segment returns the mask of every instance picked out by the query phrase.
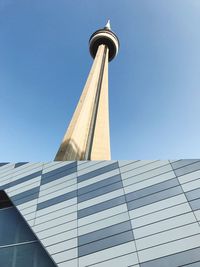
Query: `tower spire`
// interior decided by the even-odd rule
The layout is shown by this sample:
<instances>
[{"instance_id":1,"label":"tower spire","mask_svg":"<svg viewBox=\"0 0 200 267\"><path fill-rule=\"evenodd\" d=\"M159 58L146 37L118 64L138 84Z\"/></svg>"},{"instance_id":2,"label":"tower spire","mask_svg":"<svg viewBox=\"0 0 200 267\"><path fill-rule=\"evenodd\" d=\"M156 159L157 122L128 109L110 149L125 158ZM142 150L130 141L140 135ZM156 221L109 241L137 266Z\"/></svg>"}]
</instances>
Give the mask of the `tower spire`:
<instances>
[{"instance_id":1,"label":"tower spire","mask_svg":"<svg viewBox=\"0 0 200 267\"><path fill-rule=\"evenodd\" d=\"M115 33L111 31L110 25L110 21L109 19L105 27L93 33L89 41L90 53L94 60L93 64L84 88L78 104L74 113L71 121L61 144L55 157L54 161L81 160L111 160L110 145L109 116L108 89L108 62L112 60L118 53L119 41Z\"/></svg>"},{"instance_id":2,"label":"tower spire","mask_svg":"<svg viewBox=\"0 0 200 267\"><path fill-rule=\"evenodd\" d=\"M110 19L108 19L107 24L106 22L105 28L111 30Z\"/></svg>"}]
</instances>

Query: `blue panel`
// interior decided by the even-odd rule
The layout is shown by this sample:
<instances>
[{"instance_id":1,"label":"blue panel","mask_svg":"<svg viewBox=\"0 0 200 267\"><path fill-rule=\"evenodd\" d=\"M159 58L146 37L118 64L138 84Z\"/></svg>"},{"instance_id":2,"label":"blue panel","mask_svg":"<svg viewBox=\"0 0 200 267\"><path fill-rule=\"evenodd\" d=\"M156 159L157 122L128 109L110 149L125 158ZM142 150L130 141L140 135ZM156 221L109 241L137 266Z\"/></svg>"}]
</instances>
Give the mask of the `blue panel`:
<instances>
[{"instance_id":1,"label":"blue panel","mask_svg":"<svg viewBox=\"0 0 200 267\"><path fill-rule=\"evenodd\" d=\"M192 209L192 210L196 211L194 210L200 210L200 197L199 199L193 200L189 202Z\"/></svg>"},{"instance_id":2,"label":"blue panel","mask_svg":"<svg viewBox=\"0 0 200 267\"><path fill-rule=\"evenodd\" d=\"M7 189L7 188L15 186L19 184L27 181L37 177L40 176L41 176L42 172L43 171L38 171L29 175L27 175L21 178L8 183L0 187L4 188L2 189Z\"/></svg>"},{"instance_id":3,"label":"blue panel","mask_svg":"<svg viewBox=\"0 0 200 267\"><path fill-rule=\"evenodd\" d=\"M133 240L133 233L132 231L129 231L121 233L117 235L116 235L106 238L78 247L78 253L79 257L87 255L101 250L116 246L121 244L126 243Z\"/></svg>"},{"instance_id":4,"label":"blue panel","mask_svg":"<svg viewBox=\"0 0 200 267\"><path fill-rule=\"evenodd\" d=\"M171 165L173 169L177 169L183 167L187 165L190 165L191 164L199 161L199 159L183 159L185 160L181 160L174 162L172 162Z\"/></svg>"},{"instance_id":5,"label":"blue panel","mask_svg":"<svg viewBox=\"0 0 200 267\"><path fill-rule=\"evenodd\" d=\"M198 188L193 190L192 190L185 193L187 198L189 201L200 198L200 188Z\"/></svg>"},{"instance_id":6,"label":"blue panel","mask_svg":"<svg viewBox=\"0 0 200 267\"><path fill-rule=\"evenodd\" d=\"M16 168L24 165L28 163L29 162L18 162L20 163L16 163L14 168Z\"/></svg>"},{"instance_id":7,"label":"blue panel","mask_svg":"<svg viewBox=\"0 0 200 267\"><path fill-rule=\"evenodd\" d=\"M122 204L125 203L126 203L125 198L125 196L120 196L116 198L94 205L80 210L78 210L78 219L82 218L83 217L88 216L95 213L111 208Z\"/></svg>"},{"instance_id":8,"label":"blue panel","mask_svg":"<svg viewBox=\"0 0 200 267\"><path fill-rule=\"evenodd\" d=\"M78 245L80 246L95 241L115 235L120 233L125 232L132 229L130 221L126 221L118 224L115 224L111 226L95 231L78 237ZM114 221L113 222L114 224Z\"/></svg>"},{"instance_id":9,"label":"blue panel","mask_svg":"<svg viewBox=\"0 0 200 267\"><path fill-rule=\"evenodd\" d=\"M18 194L11 197L11 200L16 204L14 205L19 205L26 202L33 200L38 198L39 194L40 187L38 187L40 186L36 187L32 189L28 190Z\"/></svg>"},{"instance_id":10,"label":"blue panel","mask_svg":"<svg viewBox=\"0 0 200 267\"><path fill-rule=\"evenodd\" d=\"M156 193L169 188L174 187L179 185L178 179L176 178L174 178L169 180L150 186L136 191L126 194L126 199L128 202L139 198L144 197L151 194Z\"/></svg>"},{"instance_id":11,"label":"blue panel","mask_svg":"<svg viewBox=\"0 0 200 267\"><path fill-rule=\"evenodd\" d=\"M73 162L64 166L58 168L52 171L46 173L42 175L41 185L43 185L50 182L55 180L71 174L75 172L77 172L77 161L76 161L74 162Z\"/></svg>"},{"instance_id":12,"label":"blue panel","mask_svg":"<svg viewBox=\"0 0 200 267\"><path fill-rule=\"evenodd\" d=\"M127 203L129 211L149 204L154 203L158 201L166 199L171 197L183 193L182 188L179 186L177 186L175 187L155 193L151 195L137 199Z\"/></svg>"},{"instance_id":13,"label":"blue panel","mask_svg":"<svg viewBox=\"0 0 200 267\"><path fill-rule=\"evenodd\" d=\"M78 182L82 182L83 181L94 177L108 172L113 170L119 168L118 162L116 162L109 165L106 165L106 166L95 170L82 175L78 176Z\"/></svg>"},{"instance_id":14,"label":"blue panel","mask_svg":"<svg viewBox=\"0 0 200 267\"><path fill-rule=\"evenodd\" d=\"M175 170L174 171L177 177L178 175L178 177L189 173L199 170L200 170L200 161L197 162L192 164L191 164Z\"/></svg>"},{"instance_id":15,"label":"blue panel","mask_svg":"<svg viewBox=\"0 0 200 267\"><path fill-rule=\"evenodd\" d=\"M89 192L106 186L114 183L119 182L121 181L121 177L118 173L118 175L113 176L109 178L102 180L98 182L93 183L87 186L83 187L79 189L78 190L78 195L81 195Z\"/></svg>"},{"instance_id":16,"label":"blue panel","mask_svg":"<svg viewBox=\"0 0 200 267\"><path fill-rule=\"evenodd\" d=\"M141 267L174 267L183 266L188 267L188 264L200 261L200 248L196 248L194 249L193 249L178 253L160 258L146 262L140 264ZM200 266L200 265L196 265L199 266Z\"/></svg>"},{"instance_id":17,"label":"blue panel","mask_svg":"<svg viewBox=\"0 0 200 267\"><path fill-rule=\"evenodd\" d=\"M120 182L114 183L109 185L95 190L82 195L78 196L78 203L88 200L107 193L112 192L119 189L123 187L122 182L121 180Z\"/></svg>"},{"instance_id":18,"label":"blue panel","mask_svg":"<svg viewBox=\"0 0 200 267\"><path fill-rule=\"evenodd\" d=\"M54 205L58 203L60 203L67 200L71 199L75 197L77 197L77 190L73 190L75 191L72 191L68 193L55 197L46 201L42 202L38 204L37 209L38 210Z\"/></svg>"}]
</instances>

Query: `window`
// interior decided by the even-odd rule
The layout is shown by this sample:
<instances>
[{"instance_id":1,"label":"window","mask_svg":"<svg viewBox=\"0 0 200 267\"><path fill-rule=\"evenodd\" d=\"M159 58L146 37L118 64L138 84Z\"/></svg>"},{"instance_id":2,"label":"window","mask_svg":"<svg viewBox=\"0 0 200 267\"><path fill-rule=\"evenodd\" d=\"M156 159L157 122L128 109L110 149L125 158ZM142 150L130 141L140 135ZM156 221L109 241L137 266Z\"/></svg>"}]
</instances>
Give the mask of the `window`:
<instances>
[{"instance_id":1,"label":"window","mask_svg":"<svg viewBox=\"0 0 200 267\"><path fill-rule=\"evenodd\" d=\"M47 267L55 267L55 265L32 231L21 215L11 201L5 191L0 191L0 266L13 267L23 267L27 266L32 267L40 267L38 266Z\"/></svg>"}]
</instances>

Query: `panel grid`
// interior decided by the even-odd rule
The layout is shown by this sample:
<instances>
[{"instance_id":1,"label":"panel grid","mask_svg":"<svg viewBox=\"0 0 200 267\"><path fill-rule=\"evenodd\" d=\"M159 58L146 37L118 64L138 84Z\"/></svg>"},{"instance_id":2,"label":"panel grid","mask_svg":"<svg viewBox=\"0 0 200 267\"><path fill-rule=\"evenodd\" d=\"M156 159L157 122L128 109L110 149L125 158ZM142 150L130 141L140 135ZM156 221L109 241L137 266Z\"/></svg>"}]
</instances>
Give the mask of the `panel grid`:
<instances>
[{"instance_id":1,"label":"panel grid","mask_svg":"<svg viewBox=\"0 0 200 267\"><path fill-rule=\"evenodd\" d=\"M71 266L84 267L88 266L103 267L109 266L128 267L148 267L167 266L172 267L185 266L200 266L200 161L199 159L188 160L164 161L157 160L139 161L101 161L30 163L12 163L0 164L0 189L5 190L17 208L25 219L49 254L59 267Z\"/></svg>"}]
</instances>

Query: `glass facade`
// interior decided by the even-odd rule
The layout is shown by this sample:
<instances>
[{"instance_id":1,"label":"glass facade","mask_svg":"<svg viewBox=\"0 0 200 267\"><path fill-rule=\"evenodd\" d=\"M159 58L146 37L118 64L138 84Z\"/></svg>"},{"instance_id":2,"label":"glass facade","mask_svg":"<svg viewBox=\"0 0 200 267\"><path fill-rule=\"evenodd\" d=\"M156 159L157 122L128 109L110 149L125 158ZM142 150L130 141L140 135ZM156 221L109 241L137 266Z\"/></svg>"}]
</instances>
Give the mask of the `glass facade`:
<instances>
[{"instance_id":1,"label":"glass facade","mask_svg":"<svg viewBox=\"0 0 200 267\"><path fill-rule=\"evenodd\" d=\"M44 249L36 238L32 231L9 199L6 195L4 191L0 191L0 266L5 267L55 267L55 265L47 254Z\"/></svg>"}]
</instances>

